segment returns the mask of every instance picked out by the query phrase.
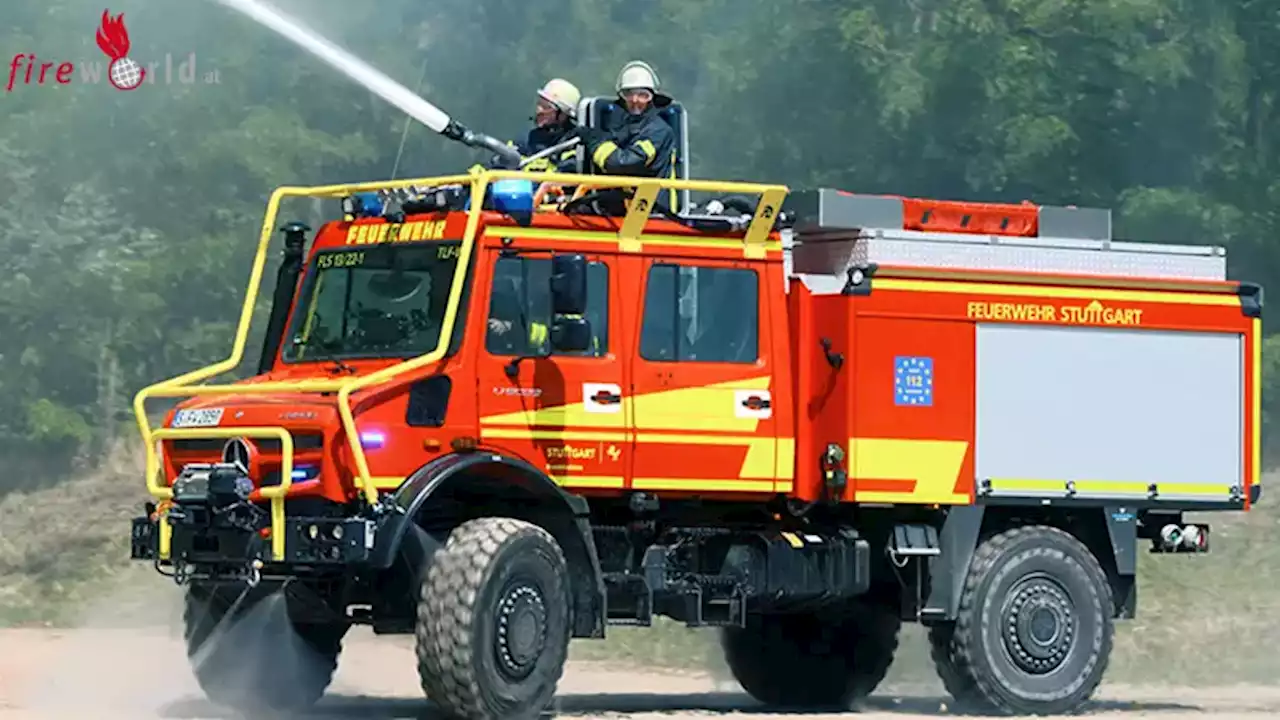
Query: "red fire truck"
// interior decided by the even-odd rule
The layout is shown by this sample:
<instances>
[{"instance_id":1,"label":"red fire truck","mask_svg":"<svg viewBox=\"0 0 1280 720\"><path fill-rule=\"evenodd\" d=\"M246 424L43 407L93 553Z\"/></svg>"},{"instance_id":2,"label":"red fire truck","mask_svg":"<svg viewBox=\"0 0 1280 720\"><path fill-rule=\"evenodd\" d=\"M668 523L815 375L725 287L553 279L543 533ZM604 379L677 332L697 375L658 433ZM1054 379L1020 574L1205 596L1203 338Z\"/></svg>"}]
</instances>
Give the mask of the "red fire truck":
<instances>
[{"instance_id":1,"label":"red fire truck","mask_svg":"<svg viewBox=\"0 0 1280 720\"><path fill-rule=\"evenodd\" d=\"M1156 552L1207 552L1208 527L1184 521L1186 511L1246 510L1259 499L1261 288L1226 278L1224 249L1113 240L1108 210L968 203L688 179L684 164L677 179L650 179L492 171L423 180L277 190L270 199L232 352L226 360L143 389L135 402L153 501L133 525L133 553L186 586L188 641L197 675L212 699L234 706L300 709L323 696L350 626L415 635L423 691L451 716L475 720L533 716L552 700L571 638L603 638L608 624L649 625L655 616L720 629L727 664L748 693L771 706L840 707L873 691L891 666L902 621L927 624L939 675L959 703L993 713L1061 713L1083 708L1104 675L1115 620L1134 615L1139 539ZM323 661L313 665L276 663L231 683L227 671L263 649L216 642L215 624L231 624L272 595L283 595L293 627ZM315 230L288 222L263 346L253 376L223 385L204 381L240 367L283 199L331 198L343 213ZM184 398L153 428L145 404L155 398ZM558 183L570 188L565 202L544 202Z\"/></svg>"}]
</instances>

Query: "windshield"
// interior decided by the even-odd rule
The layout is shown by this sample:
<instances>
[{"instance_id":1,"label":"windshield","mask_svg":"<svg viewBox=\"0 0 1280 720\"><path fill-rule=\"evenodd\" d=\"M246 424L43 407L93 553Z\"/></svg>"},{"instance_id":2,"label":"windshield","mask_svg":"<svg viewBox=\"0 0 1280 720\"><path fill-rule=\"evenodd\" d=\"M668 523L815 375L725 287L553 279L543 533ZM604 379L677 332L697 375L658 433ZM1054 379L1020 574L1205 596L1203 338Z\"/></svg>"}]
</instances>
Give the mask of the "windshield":
<instances>
[{"instance_id":1,"label":"windshield","mask_svg":"<svg viewBox=\"0 0 1280 720\"><path fill-rule=\"evenodd\" d=\"M346 248L319 252L312 260L282 353L285 362L316 361L350 358L417 356L431 351L437 346L460 247L460 241L378 246L356 250Z\"/></svg>"}]
</instances>

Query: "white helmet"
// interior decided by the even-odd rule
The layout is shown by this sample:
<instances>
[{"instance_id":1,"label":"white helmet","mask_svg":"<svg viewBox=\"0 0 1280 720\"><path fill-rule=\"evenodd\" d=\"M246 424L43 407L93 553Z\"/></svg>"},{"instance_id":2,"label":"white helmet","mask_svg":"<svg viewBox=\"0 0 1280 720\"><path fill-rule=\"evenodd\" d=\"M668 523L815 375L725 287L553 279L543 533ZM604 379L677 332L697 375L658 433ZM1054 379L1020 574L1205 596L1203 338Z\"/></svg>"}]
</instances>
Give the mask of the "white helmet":
<instances>
[{"instance_id":1,"label":"white helmet","mask_svg":"<svg viewBox=\"0 0 1280 720\"><path fill-rule=\"evenodd\" d=\"M640 89L648 89L657 96L660 85L658 77L652 67L643 61L632 61L624 65L617 78L616 85L616 91L620 96L625 90Z\"/></svg>"},{"instance_id":2,"label":"white helmet","mask_svg":"<svg viewBox=\"0 0 1280 720\"><path fill-rule=\"evenodd\" d=\"M538 96L554 105L557 109L571 117L575 117L577 106L581 98L581 94L578 88L568 81L560 78L555 78L548 81L538 92Z\"/></svg>"}]
</instances>

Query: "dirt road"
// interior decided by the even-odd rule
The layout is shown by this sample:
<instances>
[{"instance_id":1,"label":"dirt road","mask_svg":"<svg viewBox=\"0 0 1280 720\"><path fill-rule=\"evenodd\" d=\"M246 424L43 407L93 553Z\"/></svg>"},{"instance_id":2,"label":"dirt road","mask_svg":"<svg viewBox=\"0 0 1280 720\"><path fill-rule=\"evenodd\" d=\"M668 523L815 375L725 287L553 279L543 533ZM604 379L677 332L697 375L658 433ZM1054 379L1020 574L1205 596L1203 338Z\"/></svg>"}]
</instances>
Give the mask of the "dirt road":
<instances>
[{"instance_id":1,"label":"dirt road","mask_svg":"<svg viewBox=\"0 0 1280 720\"><path fill-rule=\"evenodd\" d=\"M0 720L71 718L167 718L189 720L233 717L202 698L189 671L180 639L172 631L108 630L0 630ZM662 719L722 717L743 720L786 717L775 713L761 713L739 692L706 676L573 664L561 686L560 717ZM411 646L407 638L377 638L361 630L351 633L332 691L311 717L375 720L436 717L418 689ZM1235 688L1212 692L1147 689L1107 688L1093 715L1100 718L1158 718L1172 720L1212 717L1273 718L1280 714L1280 689ZM886 688L858 711L841 716L797 715L809 720L838 717L878 720L947 717L945 700L905 688Z\"/></svg>"}]
</instances>

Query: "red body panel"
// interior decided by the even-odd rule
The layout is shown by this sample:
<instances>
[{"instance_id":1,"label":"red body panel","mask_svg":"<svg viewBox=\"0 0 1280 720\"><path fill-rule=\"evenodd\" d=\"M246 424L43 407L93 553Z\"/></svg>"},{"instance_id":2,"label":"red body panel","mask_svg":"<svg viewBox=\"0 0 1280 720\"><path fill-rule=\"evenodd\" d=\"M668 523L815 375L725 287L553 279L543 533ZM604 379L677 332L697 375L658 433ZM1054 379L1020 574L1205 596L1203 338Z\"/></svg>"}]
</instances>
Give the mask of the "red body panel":
<instances>
[{"instance_id":1,"label":"red body panel","mask_svg":"<svg viewBox=\"0 0 1280 720\"><path fill-rule=\"evenodd\" d=\"M1003 273L998 283L946 271L882 268L866 295L814 295L801 281L784 279L781 250L775 239L764 259L747 260L737 238L711 236L668 222L652 221L641 253L622 250L615 237L617 220L547 214L525 228L496 213L486 213L478 232L470 283L458 321L466 325L459 348L439 366L410 373L380 391L354 395L359 431L380 434L385 441L365 449L371 475L379 486L390 490L428 461L450 451L457 438L477 439L481 447L523 458L579 494L613 494L630 489L718 498L765 497L780 493L815 501L824 495L818 461L829 444L845 450L850 480L840 497L850 502L969 503L974 495L975 327L978 322L1021 322L1243 333L1247 338L1246 395L1254 397L1251 322L1223 283L1181 283L1203 291L1175 296L1124 287L1124 282ZM501 247L583 253L608 267L608 340L603 356L523 360L514 379L505 372L510 358L491 355L485 349L489 286ZM667 362L643 358L639 351L647 272L656 263L695 261L698 265L751 269L758 275L758 358L755 363ZM353 497L351 458L332 396L282 394L268 398L217 396L183 402L181 407L226 407L223 425L281 425L300 433L323 434L324 450L299 448L296 464L321 464L319 476L295 485L295 493L340 501ZM330 223L318 232L312 251L384 241L458 240L465 233L465 212L412 216L395 232L382 220ZM895 403L892 372L897 356L935 357L938 371L931 407L905 407ZM406 426L409 384L437 372L451 377L451 393L443 428ZM286 364L278 353L274 370L256 381L336 376L332 362ZM165 471L171 480L184 462L215 460L221 445L180 450L165 441ZM347 362L359 375L390 365L393 360ZM279 455L262 450L257 457L263 474L279 467ZM997 208L1023 225L1034 224L1033 210ZM616 390L622 402L605 407L589 398ZM1253 447L1245 440L1246 478L1254 477ZM1254 438L1252 415L1246 412L1246 438Z\"/></svg>"}]
</instances>

